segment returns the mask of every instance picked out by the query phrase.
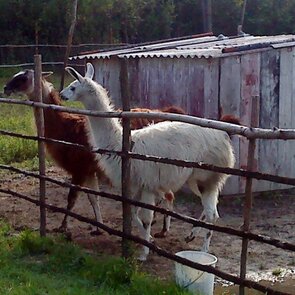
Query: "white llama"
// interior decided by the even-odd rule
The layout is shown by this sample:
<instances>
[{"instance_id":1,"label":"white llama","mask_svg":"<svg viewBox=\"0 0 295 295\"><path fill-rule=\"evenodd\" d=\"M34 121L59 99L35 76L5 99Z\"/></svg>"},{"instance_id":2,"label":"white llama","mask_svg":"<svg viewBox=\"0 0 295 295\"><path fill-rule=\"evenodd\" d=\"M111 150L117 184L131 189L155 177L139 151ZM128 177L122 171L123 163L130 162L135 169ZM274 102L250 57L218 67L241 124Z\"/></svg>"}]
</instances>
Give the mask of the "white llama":
<instances>
[{"instance_id":1,"label":"white llama","mask_svg":"<svg viewBox=\"0 0 295 295\"><path fill-rule=\"evenodd\" d=\"M235 160L230 138L226 132L179 122L162 122L142 129L131 131L133 144L132 152L136 153L195 162L202 162L222 167L233 167ZM176 193L186 182L194 194L200 197L204 209L200 219L214 223L218 217L217 205L219 193L229 175L195 168L184 168L171 165L139 160L131 159L131 197L152 205L155 205L157 199L162 197L164 192L171 191ZM91 64L87 62L87 70L84 78L74 69L68 66L67 70L76 80L61 92L62 98L66 100L77 100L83 103L86 109L106 112L115 111L105 89L93 80L94 69ZM93 146L104 149L120 151L122 147L122 128L117 118L102 118L90 116L89 118L94 141ZM99 161L100 165L113 184L117 191L121 192L121 158L117 156L99 155ZM133 217L143 238L149 242L153 213L150 209L133 209ZM208 251L212 233L209 229L204 239L203 251ZM148 247L144 247L139 259L145 261L149 252ZM198 232L199 228L194 227L186 240L191 241Z\"/></svg>"}]
</instances>

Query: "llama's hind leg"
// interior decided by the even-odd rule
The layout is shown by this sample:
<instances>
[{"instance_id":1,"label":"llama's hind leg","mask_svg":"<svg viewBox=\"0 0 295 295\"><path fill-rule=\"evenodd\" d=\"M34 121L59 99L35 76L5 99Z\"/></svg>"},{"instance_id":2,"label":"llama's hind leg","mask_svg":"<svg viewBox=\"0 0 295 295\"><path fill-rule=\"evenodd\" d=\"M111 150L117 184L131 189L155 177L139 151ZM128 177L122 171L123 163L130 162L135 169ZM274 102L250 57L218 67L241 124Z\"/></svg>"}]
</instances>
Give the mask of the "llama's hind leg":
<instances>
[{"instance_id":1,"label":"llama's hind leg","mask_svg":"<svg viewBox=\"0 0 295 295\"><path fill-rule=\"evenodd\" d=\"M151 226L153 218L153 212L154 211L143 208L142 207L139 211L138 207L133 209L134 218L139 230L140 236L144 239L149 242L151 238ZM143 191L141 197L142 195L141 201L147 204L154 205L155 205L155 196L153 193L149 192ZM141 262L146 260L149 253L149 248L145 246L143 246L142 251L138 258Z\"/></svg>"}]
</instances>

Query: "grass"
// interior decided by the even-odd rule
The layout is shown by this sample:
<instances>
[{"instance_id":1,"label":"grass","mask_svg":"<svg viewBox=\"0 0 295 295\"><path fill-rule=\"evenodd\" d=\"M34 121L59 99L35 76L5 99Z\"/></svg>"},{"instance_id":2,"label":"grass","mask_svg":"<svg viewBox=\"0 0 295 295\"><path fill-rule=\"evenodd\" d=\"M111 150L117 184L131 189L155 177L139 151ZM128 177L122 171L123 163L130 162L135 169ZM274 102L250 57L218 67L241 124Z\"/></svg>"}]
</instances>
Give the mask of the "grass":
<instances>
[{"instance_id":1,"label":"grass","mask_svg":"<svg viewBox=\"0 0 295 295\"><path fill-rule=\"evenodd\" d=\"M5 223L1 222L0 227L0 294L5 295L21 295L50 294L54 295L66 294L89 295L94 294L135 295L140 294L144 295L157 294L179 295L188 293L181 289L171 282L162 282L159 280L139 271L135 262L113 257L100 257L88 254L77 246L64 240L60 237L52 238L42 238L37 234L29 231L25 231L18 233L12 231Z\"/></svg>"},{"instance_id":2,"label":"grass","mask_svg":"<svg viewBox=\"0 0 295 295\"><path fill-rule=\"evenodd\" d=\"M28 107L23 106L19 105L0 104L0 130L15 132L27 135L36 135L34 120L32 110ZM34 160L37 155L37 143L31 140L22 139L8 136L1 135L0 138L0 164L9 164L15 162L22 162L26 160Z\"/></svg>"}]
</instances>

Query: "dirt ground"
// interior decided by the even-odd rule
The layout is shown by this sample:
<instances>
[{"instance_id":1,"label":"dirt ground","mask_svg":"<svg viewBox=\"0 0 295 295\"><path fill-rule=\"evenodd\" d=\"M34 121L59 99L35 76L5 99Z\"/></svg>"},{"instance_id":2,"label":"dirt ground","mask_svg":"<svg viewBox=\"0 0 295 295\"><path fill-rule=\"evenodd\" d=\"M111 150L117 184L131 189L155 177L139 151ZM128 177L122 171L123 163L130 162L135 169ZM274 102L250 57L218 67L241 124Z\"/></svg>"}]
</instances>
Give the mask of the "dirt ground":
<instances>
[{"instance_id":1,"label":"dirt ground","mask_svg":"<svg viewBox=\"0 0 295 295\"><path fill-rule=\"evenodd\" d=\"M253 232L295 243L295 194L265 194L256 198L255 196L251 222L251 228ZM249 246L248 275L249 279L276 281L286 279L295 283L295 253L252 241ZM0 193L0 218L4 218L16 228L27 227L37 229L39 225L39 209L35 205L8 195ZM69 217L69 228L75 242L90 250L98 253L120 255L121 248L120 239L105 233L100 236L90 236L91 227ZM241 246L241 239L236 237L215 232L212 239L210 252L219 258L216 268L229 273L238 275ZM188 244L183 240L190 231L191 226L180 221L172 219L171 231L165 239L157 239L156 244L163 248L172 252L188 249L200 249L203 239L199 238ZM220 197L219 208L220 217L218 224L232 227L238 229L242 223L243 207L243 202L240 198L228 197ZM0 188L8 188L32 197L38 197L38 180L21 175L8 173L0 177ZM174 276L174 264L152 252L147 261L141 266L144 270L166 280ZM121 229L121 203L102 198L101 202L103 218L107 225L116 229ZM202 209L198 199L194 200L189 196L176 200L175 211L194 217L198 217ZM51 183L47 183L46 191L47 203L65 208L68 189L59 187ZM82 194L74 208L75 212L93 219L93 212L86 195ZM53 230L60 225L63 215L56 213L48 212L48 230ZM60 180L68 180L67 176L60 169L53 167L48 169L47 175ZM153 233L160 230L162 223L162 217L159 213L156 217L157 222L153 227Z\"/></svg>"}]
</instances>

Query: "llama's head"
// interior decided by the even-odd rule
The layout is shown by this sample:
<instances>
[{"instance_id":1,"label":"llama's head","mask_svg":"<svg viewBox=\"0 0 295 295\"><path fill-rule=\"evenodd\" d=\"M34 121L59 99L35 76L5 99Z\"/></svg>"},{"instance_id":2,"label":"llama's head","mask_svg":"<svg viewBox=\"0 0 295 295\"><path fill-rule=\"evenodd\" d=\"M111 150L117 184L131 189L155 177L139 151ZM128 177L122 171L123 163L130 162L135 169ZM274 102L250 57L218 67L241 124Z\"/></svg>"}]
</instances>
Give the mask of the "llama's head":
<instances>
[{"instance_id":1,"label":"llama's head","mask_svg":"<svg viewBox=\"0 0 295 295\"><path fill-rule=\"evenodd\" d=\"M80 101L83 103L88 103L85 101L87 98L90 90L92 89L89 87L89 82L91 85L91 82L94 76L94 69L91 63L87 63L87 67L86 72L84 77L73 68L71 67L66 67L67 72L74 78L77 79L69 85L60 92L60 94L63 100Z\"/></svg>"},{"instance_id":2,"label":"llama's head","mask_svg":"<svg viewBox=\"0 0 295 295\"><path fill-rule=\"evenodd\" d=\"M4 87L4 93L9 96L13 93L17 93L24 94L29 96L33 96L34 94L34 70L30 69L26 69L28 70L21 71L14 75L11 80L10 79ZM52 72L42 72L42 78L46 78L52 74ZM52 83L47 83L52 86Z\"/></svg>"}]
</instances>

